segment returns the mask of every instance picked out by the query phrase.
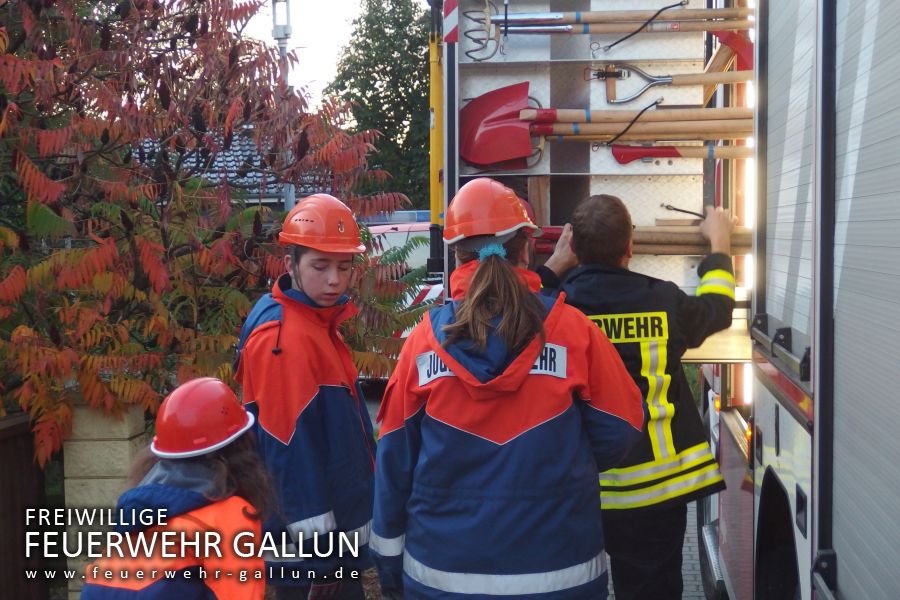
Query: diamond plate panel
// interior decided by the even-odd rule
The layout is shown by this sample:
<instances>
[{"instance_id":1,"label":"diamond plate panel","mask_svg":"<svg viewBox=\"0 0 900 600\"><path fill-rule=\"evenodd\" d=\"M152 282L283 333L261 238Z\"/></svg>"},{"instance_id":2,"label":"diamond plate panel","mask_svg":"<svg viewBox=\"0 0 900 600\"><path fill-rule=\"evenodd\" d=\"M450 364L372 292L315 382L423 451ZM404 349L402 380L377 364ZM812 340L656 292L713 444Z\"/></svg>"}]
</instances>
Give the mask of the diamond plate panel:
<instances>
[{"instance_id":1,"label":"diamond plate panel","mask_svg":"<svg viewBox=\"0 0 900 600\"><path fill-rule=\"evenodd\" d=\"M537 65L507 65L497 69L460 69L459 95L462 104L487 92L525 81L529 81L529 96L534 98L543 106L547 108L550 104L550 68L549 64Z\"/></svg>"},{"instance_id":2,"label":"diamond plate panel","mask_svg":"<svg viewBox=\"0 0 900 600\"><path fill-rule=\"evenodd\" d=\"M703 257L664 256L636 255L632 258L629 264L630 270L661 279L671 281L688 294L693 295L699 283L699 278L697 274L697 267Z\"/></svg>"},{"instance_id":3,"label":"diamond plate panel","mask_svg":"<svg viewBox=\"0 0 900 600\"><path fill-rule=\"evenodd\" d=\"M611 151L608 147L599 146L591 150L591 173L597 175L649 175L654 176L677 175L693 175L702 176L703 168L703 159L683 158L655 158L648 161L639 160L623 165L619 164L613 157ZM683 141L678 143L684 145ZM633 142L629 144L638 144Z\"/></svg>"},{"instance_id":4,"label":"diamond plate panel","mask_svg":"<svg viewBox=\"0 0 900 600\"><path fill-rule=\"evenodd\" d=\"M702 176L595 176L591 178L591 194L607 193L620 197L628 207L635 226L654 226L657 218L678 218L685 215L665 210L660 204L668 203L684 209L702 212ZM697 284L695 269L698 262L697 257L636 255L629 266L632 270L674 282L688 293L693 293Z\"/></svg>"},{"instance_id":5,"label":"diamond plate panel","mask_svg":"<svg viewBox=\"0 0 900 600\"><path fill-rule=\"evenodd\" d=\"M614 43L625 34L603 35L590 35L590 42L601 48L593 52L588 44L589 57L595 60L610 62L646 61L650 60L662 62L669 61L676 61L680 62L703 59L704 32L687 32L683 33L671 33L639 34L607 51L603 51L602 47Z\"/></svg>"},{"instance_id":6,"label":"diamond plate panel","mask_svg":"<svg viewBox=\"0 0 900 600\"><path fill-rule=\"evenodd\" d=\"M684 218L682 214L666 210L660 205L667 203L688 210L702 212L702 176L595 176L591 178L590 194L610 194L620 197L628 207L634 224L638 226L654 226L657 218L669 219L674 218ZM564 219L570 215L558 215Z\"/></svg>"},{"instance_id":7,"label":"diamond plate panel","mask_svg":"<svg viewBox=\"0 0 900 600\"><path fill-rule=\"evenodd\" d=\"M609 51L598 50L592 53L591 57L597 60L624 62L646 60L667 61L704 60L704 32L693 32L691 33L655 33L639 34L619 44ZM632 10L657 10L666 3L653 0L592 0L592 10L601 11ZM601 47L612 43L621 38L624 34L614 35L591 35L591 42L595 42ZM685 8L706 8L706 0L691 0ZM681 9L669 9L674 12Z\"/></svg>"}]
</instances>

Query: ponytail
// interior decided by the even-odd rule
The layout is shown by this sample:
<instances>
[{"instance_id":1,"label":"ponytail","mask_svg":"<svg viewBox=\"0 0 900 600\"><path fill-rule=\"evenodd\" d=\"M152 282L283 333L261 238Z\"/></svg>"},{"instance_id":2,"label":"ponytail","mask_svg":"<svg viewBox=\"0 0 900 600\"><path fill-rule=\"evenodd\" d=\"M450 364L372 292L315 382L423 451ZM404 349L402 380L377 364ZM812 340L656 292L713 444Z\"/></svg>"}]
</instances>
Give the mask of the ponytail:
<instances>
[{"instance_id":1,"label":"ponytail","mask_svg":"<svg viewBox=\"0 0 900 600\"><path fill-rule=\"evenodd\" d=\"M483 258L472 278L468 292L460 302L456 312L456 322L443 328L448 335L444 347L461 340L471 340L476 347L483 350L486 346L491 329L503 340L511 354L518 354L538 334L544 341L543 316L543 307L540 301L519 277L509 261L496 254ZM504 245L508 257L520 257L527 240L527 236L522 230ZM462 265L478 258L478 254L457 249L457 259ZM490 321L499 316L499 322L495 328Z\"/></svg>"}]
</instances>

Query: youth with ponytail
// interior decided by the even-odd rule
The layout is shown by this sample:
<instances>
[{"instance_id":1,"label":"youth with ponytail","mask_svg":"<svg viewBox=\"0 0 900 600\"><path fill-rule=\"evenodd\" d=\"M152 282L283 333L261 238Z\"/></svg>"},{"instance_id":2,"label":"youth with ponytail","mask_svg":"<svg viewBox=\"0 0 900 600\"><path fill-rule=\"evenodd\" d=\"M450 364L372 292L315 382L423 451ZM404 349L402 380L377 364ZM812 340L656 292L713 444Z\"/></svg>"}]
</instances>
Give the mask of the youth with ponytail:
<instances>
[{"instance_id":1,"label":"youth with ponytail","mask_svg":"<svg viewBox=\"0 0 900 600\"><path fill-rule=\"evenodd\" d=\"M385 598L517 598L565 600L606 597L608 583L597 489L598 472L616 464L640 437L644 415L641 396L609 340L576 309L539 294L540 277L527 270L528 235L536 229L513 191L493 180L481 177L464 185L448 207L444 236L460 264L450 278L451 302L432 310L408 337L384 396L379 418L381 429L376 466L375 505L370 547L377 562Z\"/></svg>"}]
</instances>

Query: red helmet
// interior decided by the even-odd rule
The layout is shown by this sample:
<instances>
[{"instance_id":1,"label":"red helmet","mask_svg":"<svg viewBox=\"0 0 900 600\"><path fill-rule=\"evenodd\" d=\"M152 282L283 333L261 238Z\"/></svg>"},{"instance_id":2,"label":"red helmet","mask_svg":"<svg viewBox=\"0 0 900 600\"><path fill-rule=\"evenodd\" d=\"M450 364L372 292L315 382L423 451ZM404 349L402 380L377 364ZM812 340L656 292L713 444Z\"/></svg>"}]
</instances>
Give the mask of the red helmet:
<instances>
[{"instance_id":1,"label":"red helmet","mask_svg":"<svg viewBox=\"0 0 900 600\"><path fill-rule=\"evenodd\" d=\"M282 230L279 235L278 242L282 246L299 245L330 253L363 253L367 249L361 240L359 228L350 209L342 202L329 194L314 194L301 200L289 213L285 219Z\"/></svg>"},{"instance_id":2,"label":"red helmet","mask_svg":"<svg viewBox=\"0 0 900 600\"><path fill-rule=\"evenodd\" d=\"M479 236L492 236L504 239L499 243L503 243L521 228L538 229L527 213L523 202L511 189L490 178L477 178L462 186L452 200L447 210L443 235L444 241L449 244L454 244L464 239Z\"/></svg>"},{"instance_id":3,"label":"red helmet","mask_svg":"<svg viewBox=\"0 0 900 600\"><path fill-rule=\"evenodd\" d=\"M254 423L254 416L245 410L232 390L218 378L205 377L188 381L177 388L164 400L159 409L156 420L156 433L150 447L153 453L162 458L186 458L210 453L227 445L247 431Z\"/></svg>"}]
</instances>

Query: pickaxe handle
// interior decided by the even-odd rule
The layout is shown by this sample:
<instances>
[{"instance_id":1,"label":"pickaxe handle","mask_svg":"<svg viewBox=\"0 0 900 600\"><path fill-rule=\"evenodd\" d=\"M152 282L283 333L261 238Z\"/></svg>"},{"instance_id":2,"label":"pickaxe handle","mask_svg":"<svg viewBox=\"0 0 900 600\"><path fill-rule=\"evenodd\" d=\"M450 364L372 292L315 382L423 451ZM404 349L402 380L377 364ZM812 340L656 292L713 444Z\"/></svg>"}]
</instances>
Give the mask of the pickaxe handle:
<instances>
[{"instance_id":1,"label":"pickaxe handle","mask_svg":"<svg viewBox=\"0 0 900 600\"><path fill-rule=\"evenodd\" d=\"M545 139L556 142L595 142L601 144L609 144L615 136L616 141L627 142L692 141L746 139L752 137L752 131L720 132L702 131L662 133L633 133L630 129L626 134L617 137L612 134L590 134L549 136Z\"/></svg>"},{"instance_id":2,"label":"pickaxe handle","mask_svg":"<svg viewBox=\"0 0 900 600\"><path fill-rule=\"evenodd\" d=\"M681 21L715 19L742 19L753 15L753 9L747 8L727 8L723 9L683 9L664 12L660 14L653 10L594 11L580 12L520 13L510 14L505 18L501 15L493 15L493 24L502 26L504 21L510 25L580 24L592 24L616 22L642 22L652 18L656 21Z\"/></svg>"},{"instance_id":3,"label":"pickaxe handle","mask_svg":"<svg viewBox=\"0 0 900 600\"><path fill-rule=\"evenodd\" d=\"M696 133L752 133L753 125L752 119L733 119L729 120L695 121L637 122L628 129L628 134L681 134L688 135ZM583 134L588 135L616 135L625 128L625 123L537 123L531 127L532 134L545 136L556 135L570 136Z\"/></svg>"},{"instance_id":4,"label":"pickaxe handle","mask_svg":"<svg viewBox=\"0 0 900 600\"><path fill-rule=\"evenodd\" d=\"M737 83L750 81L754 78L754 73L751 69L744 71L737 71L698 73L680 74L672 75L670 85L702 85L724 83Z\"/></svg>"},{"instance_id":5,"label":"pickaxe handle","mask_svg":"<svg viewBox=\"0 0 900 600\"><path fill-rule=\"evenodd\" d=\"M644 158L676 158L680 157L689 158L720 159L730 160L752 158L754 149L747 146L716 146L712 145L702 146L642 146L612 145L611 150L613 156L618 163L625 164Z\"/></svg>"},{"instance_id":6,"label":"pickaxe handle","mask_svg":"<svg viewBox=\"0 0 900 600\"><path fill-rule=\"evenodd\" d=\"M502 28L495 22L496 36L500 36L501 28L504 33L541 35L558 33L579 34L612 34L631 33L635 28L636 24L631 22L610 22L578 25L566 24L536 25L511 25ZM754 27L754 22L747 19L729 19L725 20L691 21L665 21L649 23L640 33L673 33L707 31L715 30L720 31L746 30Z\"/></svg>"},{"instance_id":7,"label":"pickaxe handle","mask_svg":"<svg viewBox=\"0 0 900 600\"><path fill-rule=\"evenodd\" d=\"M634 110L599 110L563 109L524 109L519 112L519 118L524 121L533 121L539 123L628 123L634 120L641 112ZM726 107L724 108L708 108L657 109L645 111L639 118L639 123L665 121L749 119L753 119L753 109L738 107Z\"/></svg>"}]
</instances>

